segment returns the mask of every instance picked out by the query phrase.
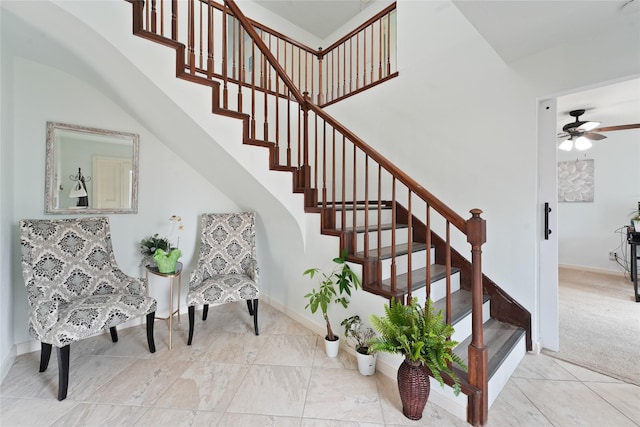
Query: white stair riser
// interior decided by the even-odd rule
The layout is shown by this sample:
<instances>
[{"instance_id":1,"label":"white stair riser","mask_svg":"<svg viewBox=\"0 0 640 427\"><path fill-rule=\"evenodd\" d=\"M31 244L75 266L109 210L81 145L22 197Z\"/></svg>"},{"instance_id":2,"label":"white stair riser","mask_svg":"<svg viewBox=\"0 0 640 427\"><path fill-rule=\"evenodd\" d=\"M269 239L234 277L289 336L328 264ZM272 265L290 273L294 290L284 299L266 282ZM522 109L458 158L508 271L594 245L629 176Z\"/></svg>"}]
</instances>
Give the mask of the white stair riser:
<instances>
[{"instance_id":1,"label":"white stair riser","mask_svg":"<svg viewBox=\"0 0 640 427\"><path fill-rule=\"evenodd\" d=\"M431 283L431 297L432 301L438 301L446 297L446 277ZM460 289L460 276L458 272L451 275L451 282L450 284L452 293ZM412 293L413 296L418 298L420 303L423 304L426 300L426 288L422 288Z\"/></svg>"},{"instance_id":2,"label":"white stair riser","mask_svg":"<svg viewBox=\"0 0 640 427\"><path fill-rule=\"evenodd\" d=\"M368 225L378 224L379 222L383 224L392 222L392 210L388 209L384 209L380 211L380 221L378 221L378 211L375 209L366 210L362 209L360 210L356 210L356 225L361 226L365 226L365 214L368 214ZM346 227L353 227L353 211L348 209L345 213L345 223ZM340 228L342 224L342 212L338 210L336 213L336 228Z\"/></svg>"},{"instance_id":3,"label":"white stair riser","mask_svg":"<svg viewBox=\"0 0 640 427\"><path fill-rule=\"evenodd\" d=\"M377 231L373 231L368 233L357 233L357 246L356 251L360 251L364 250L364 244L365 234L368 234L369 238L369 249L376 249L378 246L378 236L381 235L381 240L380 247L392 246L392 230L382 230L380 234ZM406 228L396 230L395 244L407 244L409 236Z\"/></svg>"},{"instance_id":4,"label":"white stair riser","mask_svg":"<svg viewBox=\"0 0 640 427\"><path fill-rule=\"evenodd\" d=\"M472 314L470 313L461 319L453 325L455 330L454 334L452 336L452 340L459 342L461 342L472 334ZM482 319L483 323L490 319L490 299L483 304L482 309Z\"/></svg>"},{"instance_id":5,"label":"white stair riser","mask_svg":"<svg viewBox=\"0 0 640 427\"><path fill-rule=\"evenodd\" d=\"M411 259L411 267L413 271L420 268L426 267L426 250L414 252L413 251ZM406 255L396 256L395 262L396 264L396 274L403 274L408 272L408 256ZM388 279L391 275L391 269L392 259L388 258L381 261L382 274L381 279L383 280ZM430 258L433 265L435 257L435 249L431 247L431 254Z\"/></svg>"}]
</instances>

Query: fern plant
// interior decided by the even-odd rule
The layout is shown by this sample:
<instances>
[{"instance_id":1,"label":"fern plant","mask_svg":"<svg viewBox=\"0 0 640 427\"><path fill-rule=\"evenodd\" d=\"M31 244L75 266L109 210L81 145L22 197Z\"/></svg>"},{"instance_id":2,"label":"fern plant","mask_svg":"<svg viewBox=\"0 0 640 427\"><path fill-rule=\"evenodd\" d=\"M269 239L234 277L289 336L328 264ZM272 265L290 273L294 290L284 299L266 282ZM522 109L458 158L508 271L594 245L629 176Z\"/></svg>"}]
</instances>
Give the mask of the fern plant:
<instances>
[{"instance_id":1,"label":"fern plant","mask_svg":"<svg viewBox=\"0 0 640 427\"><path fill-rule=\"evenodd\" d=\"M444 322L442 309L436 314L432 301L428 298L424 309L420 305L415 297L407 306L395 299L391 299L390 305L385 305L385 315L381 317L374 315L369 316L371 323L378 332L379 336L370 341L370 351L378 351L404 355L409 361L421 363L429 369L436 380L443 386L442 372L448 374L454 381L454 392L457 396L460 392L460 381L450 367L454 363L466 370L466 365L462 359L451 350L459 343L450 339L455 330L452 326Z\"/></svg>"}]
</instances>

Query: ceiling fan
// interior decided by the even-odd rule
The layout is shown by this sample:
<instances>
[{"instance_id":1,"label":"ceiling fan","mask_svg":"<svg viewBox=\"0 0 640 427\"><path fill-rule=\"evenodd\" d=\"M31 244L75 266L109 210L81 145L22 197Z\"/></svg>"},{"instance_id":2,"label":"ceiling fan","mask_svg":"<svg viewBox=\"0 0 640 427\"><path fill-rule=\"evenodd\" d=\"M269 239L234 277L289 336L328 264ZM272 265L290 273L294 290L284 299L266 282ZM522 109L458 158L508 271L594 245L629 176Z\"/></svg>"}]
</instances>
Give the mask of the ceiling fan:
<instances>
[{"instance_id":1,"label":"ceiling fan","mask_svg":"<svg viewBox=\"0 0 640 427\"><path fill-rule=\"evenodd\" d=\"M592 147L591 141L601 140L607 138L598 132L605 132L640 128L640 123L605 127L598 127L601 122L591 121L581 121L579 117L585 113L585 109L574 110L569 112L570 116L575 117L575 121L564 125L562 129L563 131L558 134L558 138L566 138L559 146L558 148L565 151L571 151L574 146L578 150L585 150Z\"/></svg>"}]
</instances>

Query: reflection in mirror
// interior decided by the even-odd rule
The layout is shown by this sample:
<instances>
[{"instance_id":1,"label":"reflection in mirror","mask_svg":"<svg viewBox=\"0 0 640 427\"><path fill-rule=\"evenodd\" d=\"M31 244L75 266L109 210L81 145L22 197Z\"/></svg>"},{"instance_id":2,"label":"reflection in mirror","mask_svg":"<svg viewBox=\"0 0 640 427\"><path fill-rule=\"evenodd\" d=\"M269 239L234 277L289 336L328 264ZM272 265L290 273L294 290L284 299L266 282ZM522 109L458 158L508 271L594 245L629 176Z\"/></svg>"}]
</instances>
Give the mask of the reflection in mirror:
<instances>
[{"instance_id":1,"label":"reflection in mirror","mask_svg":"<svg viewBox=\"0 0 640 427\"><path fill-rule=\"evenodd\" d=\"M45 213L57 214L84 213L137 213L138 162L139 136L134 134L52 122L47 122L45 193Z\"/></svg>"}]
</instances>

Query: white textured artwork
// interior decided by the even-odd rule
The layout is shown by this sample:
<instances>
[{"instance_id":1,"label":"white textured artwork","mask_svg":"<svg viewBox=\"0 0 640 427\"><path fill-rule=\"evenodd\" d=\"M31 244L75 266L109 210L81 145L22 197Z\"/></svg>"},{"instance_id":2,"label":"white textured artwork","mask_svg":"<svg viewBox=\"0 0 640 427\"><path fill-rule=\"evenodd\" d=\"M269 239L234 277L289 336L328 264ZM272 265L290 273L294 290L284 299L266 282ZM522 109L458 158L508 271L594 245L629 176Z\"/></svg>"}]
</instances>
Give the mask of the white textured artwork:
<instances>
[{"instance_id":1,"label":"white textured artwork","mask_svg":"<svg viewBox=\"0 0 640 427\"><path fill-rule=\"evenodd\" d=\"M574 161L558 162L558 202L594 202L594 159L588 160L578 160Z\"/></svg>"}]
</instances>

